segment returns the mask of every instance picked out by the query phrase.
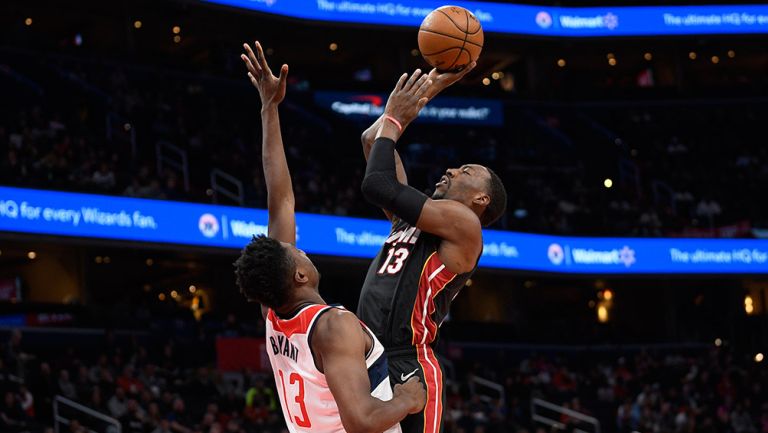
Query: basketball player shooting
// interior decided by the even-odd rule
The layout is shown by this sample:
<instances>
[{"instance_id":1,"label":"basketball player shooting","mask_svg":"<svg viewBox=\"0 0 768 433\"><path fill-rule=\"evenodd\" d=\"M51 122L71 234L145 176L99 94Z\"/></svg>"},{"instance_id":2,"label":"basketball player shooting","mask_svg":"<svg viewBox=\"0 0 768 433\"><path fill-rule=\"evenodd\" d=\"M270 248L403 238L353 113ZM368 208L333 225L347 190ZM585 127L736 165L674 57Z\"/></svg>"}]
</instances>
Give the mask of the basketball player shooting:
<instances>
[{"instance_id":1,"label":"basketball player shooting","mask_svg":"<svg viewBox=\"0 0 768 433\"><path fill-rule=\"evenodd\" d=\"M260 303L266 322L267 349L288 430L292 432L355 432L365 433L400 432L399 421L409 414L421 411L425 403L425 389L417 377L391 389L386 358L381 342L351 312L327 305L319 295L318 288L320 274L304 252L296 248L294 198L291 179L284 152L277 105L285 98L288 66L283 64L278 78L271 73L260 44L255 42L255 52L248 44L244 44L245 53L241 56L248 70L248 76L259 93L262 105L261 114L263 132L262 161L268 194L268 236L257 236L246 246L235 263L237 285L248 300Z\"/></svg>"},{"instance_id":2,"label":"basketball player shooting","mask_svg":"<svg viewBox=\"0 0 768 433\"><path fill-rule=\"evenodd\" d=\"M436 69L425 75L418 69L410 77L405 73L397 83L387 102L384 114L362 136L367 165L362 190L367 200L383 209L392 223L391 233L369 268L359 301L358 316L369 325L383 344L389 359L390 379L393 383L402 383L419 376L427 387L427 401L423 413L408 416L400 424L405 433L435 433L443 430L443 372L433 350L440 326L448 313L450 304L475 270L482 252L482 227L490 225L500 217L506 207L506 192L500 178L489 168L474 163L448 169L436 185L432 198L407 185L407 176L394 146L405 129L430 99L455 82L475 66L474 62L462 72L439 73Z\"/></svg>"}]
</instances>

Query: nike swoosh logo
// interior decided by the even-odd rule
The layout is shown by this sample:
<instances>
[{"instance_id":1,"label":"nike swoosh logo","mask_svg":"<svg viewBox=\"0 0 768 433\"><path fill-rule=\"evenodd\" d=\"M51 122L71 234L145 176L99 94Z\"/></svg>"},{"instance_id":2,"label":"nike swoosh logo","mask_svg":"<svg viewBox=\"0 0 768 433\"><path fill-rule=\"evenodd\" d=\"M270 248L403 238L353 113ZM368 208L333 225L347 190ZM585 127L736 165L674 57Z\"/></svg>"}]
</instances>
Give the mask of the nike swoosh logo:
<instances>
[{"instance_id":1,"label":"nike swoosh logo","mask_svg":"<svg viewBox=\"0 0 768 433\"><path fill-rule=\"evenodd\" d=\"M404 382L406 381L418 371L418 367L417 369L406 375L406 374L401 373L401 381Z\"/></svg>"}]
</instances>

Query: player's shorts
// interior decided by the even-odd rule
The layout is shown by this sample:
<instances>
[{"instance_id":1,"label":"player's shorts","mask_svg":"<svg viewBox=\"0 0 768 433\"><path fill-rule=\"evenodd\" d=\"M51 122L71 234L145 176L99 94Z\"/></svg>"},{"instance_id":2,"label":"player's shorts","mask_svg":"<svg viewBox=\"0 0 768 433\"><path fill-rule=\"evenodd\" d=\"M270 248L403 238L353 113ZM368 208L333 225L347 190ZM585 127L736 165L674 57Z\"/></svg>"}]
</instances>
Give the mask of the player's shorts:
<instances>
[{"instance_id":1,"label":"player's shorts","mask_svg":"<svg viewBox=\"0 0 768 433\"><path fill-rule=\"evenodd\" d=\"M425 410L421 413L409 415L400 422L403 433L441 433L443 429L443 416L445 397L443 382L443 371L431 347L427 346L420 346L389 350L387 352L389 367L390 381L392 385L404 383L413 376L418 376L425 387L427 396Z\"/></svg>"}]
</instances>

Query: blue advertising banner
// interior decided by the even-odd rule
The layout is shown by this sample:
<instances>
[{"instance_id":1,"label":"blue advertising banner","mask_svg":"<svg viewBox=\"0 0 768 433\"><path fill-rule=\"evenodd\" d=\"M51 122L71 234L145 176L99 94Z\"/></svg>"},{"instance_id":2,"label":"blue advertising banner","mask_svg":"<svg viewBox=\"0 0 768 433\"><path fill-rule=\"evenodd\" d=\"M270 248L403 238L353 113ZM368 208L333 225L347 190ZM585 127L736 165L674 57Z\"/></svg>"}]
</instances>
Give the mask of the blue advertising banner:
<instances>
[{"instance_id":1,"label":"blue advertising banner","mask_svg":"<svg viewBox=\"0 0 768 433\"><path fill-rule=\"evenodd\" d=\"M63 236L238 249L242 248L254 235L267 232L267 214L266 210L201 204L0 187L0 233L5 232ZM482 267L553 273L600 274L768 274L768 240L625 238L591 238L565 237L486 230L484 234L484 250L480 263ZM390 233L388 221L298 213L297 218L297 245L309 253L333 256L373 258Z\"/></svg>"},{"instance_id":2,"label":"blue advertising banner","mask_svg":"<svg viewBox=\"0 0 768 433\"><path fill-rule=\"evenodd\" d=\"M747 34L768 33L768 5L650 6L582 7L556 7L508 4L476 1L414 0L389 1L385 0L204 0L202 1L301 19L320 21L418 27L426 15L434 9L447 4L462 6L473 12L481 22L486 32L558 37L640 36L726 34Z\"/></svg>"},{"instance_id":3,"label":"blue advertising banner","mask_svg":"<svg viewBox=\"0 0 768 433\"><path fill-rule=\"evenodd\" d=\"M503 106L500 100L469 98L437 97L421 110L416 122L454 124L467 124L493 126L500 126L503 121ZM319 91L314 94L315 103L320 107L331 110L341 116L361 120L368 120L377 118L383 114L388 95L382 94L365 94L353 92L341 92Z\"/></svg>"}]
</instances>

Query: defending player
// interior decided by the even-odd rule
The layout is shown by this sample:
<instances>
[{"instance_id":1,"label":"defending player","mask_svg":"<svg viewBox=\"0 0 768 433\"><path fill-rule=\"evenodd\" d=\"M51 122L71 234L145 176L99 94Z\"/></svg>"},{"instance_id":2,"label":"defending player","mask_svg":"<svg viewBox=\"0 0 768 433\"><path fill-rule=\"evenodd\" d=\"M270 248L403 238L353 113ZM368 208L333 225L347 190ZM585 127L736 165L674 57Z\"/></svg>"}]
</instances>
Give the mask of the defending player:
<instances>
[{"instance_id":1,"label":"defending player","mask_svg":"<svg viewBox=\"0 0 768 433\"><path fill-rule=\"evenodd\" d=\"M424 406L425 398L423 385L416 380L391 388L387 373L387 363L383 348L376 338L350 311L326 305L318 293L319 273L306 254L294 246L296 233L292 184L283 148L277 106L285 97L288 66L283 64L278 78L273 75L267 64L260 44L256 42L256 52L244 43L247 54L242 55L252 83L259 91L262 104L261 114L263 130L262 159L268 194L268 237L256 236L245 248L235 263L238 287L249 301L259 302L266 320L267 351L274 374L287 427L292 432L359 432L363 433L400 432L398 422L409 413L419 412Z\"/></svg>"},{"instance_id":2,"label":"defending player","mask_svg":"<svg viewBox=\"0 0 768 433\"><path fill-rule=\"evenodd\" d=\"M450 304L475 270L482 251L482 226L490 225L501 216L506 206L506 192L498 176L491 170L481 165L469 164L448 170L438 183L431 198L408 186L406 175L394 146L403 131L430 99L455 82L473 68L474 64L460 73L438 73L434 70L424 75L418 70L411 75L403 74L389 98L383 116L362 135L367 164L362 190L367 200L384 209L392 223L391 234L370 267L360 297L358 316L369 325L386 348L392 383L402 383L414 377L421 377L427 388L427 402L423 413L409 416L401 422L403 432L442 432L443 392L442 371L433 349L440 325L448 313Z\"/></svg>"}]
</instances>

